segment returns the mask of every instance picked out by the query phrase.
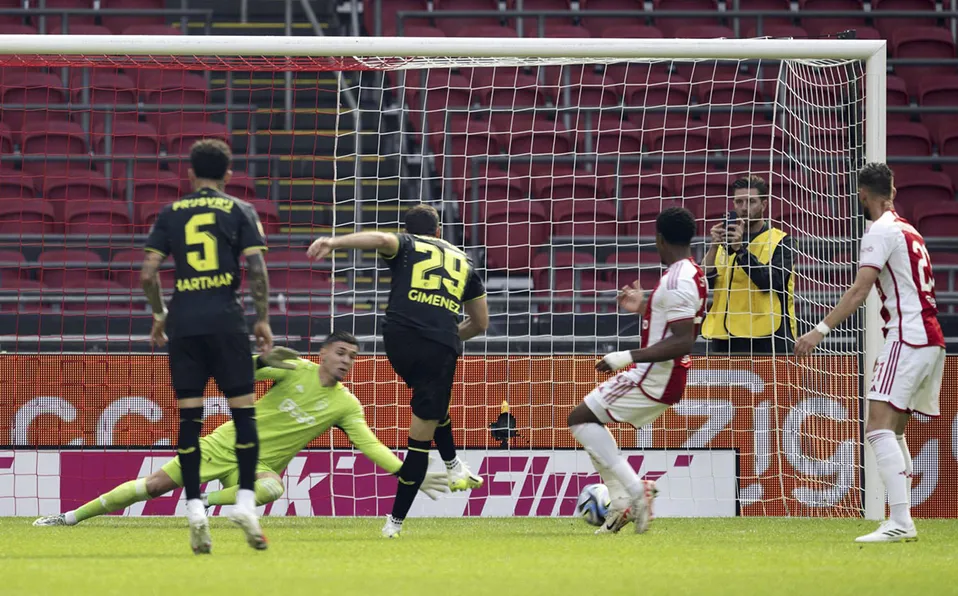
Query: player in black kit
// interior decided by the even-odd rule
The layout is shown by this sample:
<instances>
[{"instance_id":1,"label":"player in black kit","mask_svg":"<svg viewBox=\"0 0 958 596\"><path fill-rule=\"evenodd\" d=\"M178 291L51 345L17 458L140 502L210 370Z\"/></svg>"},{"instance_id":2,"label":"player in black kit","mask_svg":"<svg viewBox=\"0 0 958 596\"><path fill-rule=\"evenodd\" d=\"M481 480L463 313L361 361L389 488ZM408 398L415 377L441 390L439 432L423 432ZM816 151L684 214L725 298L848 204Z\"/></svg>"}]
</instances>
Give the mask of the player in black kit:
<instances>
[{"instance_id":1,"label":"player in black kit","mask_svg":"<svg viewBox=\"0 0 958 596\"><path fill-rule=\"evenodd\" d=\"M180 415L177 453L181 463L193 553L210 553L211 547L209 528L200 493L200 434L202 427L204 389L212 376L229 403L236 430L235 450L239 471L239 490L230 519L244 530L249 545L262 551L267 545L255 512L254 486L259 449L254 406L254 374L244 309L237 293L241 280L240 255L246 255L250 292L258 315L253 331L260 349L267 353L273 345L268 316L268 277L263 253L266 249L262 226L252 205L222 192L231 175L231 152L224 142L213 140L199 140L191 147L189 176L194 192L166 206L157 217L146 244L140 280L155 316L151 337L155 346L164 347L169 334L169 367ZM172 256L175 267L175 287L168 314L160 290L158 270L166 256Z\"/></svg>"},{"instance_id":2,"label":"player in black kit","mask_svg":"<svg viewBox=\"0 0 958 596\"><path fill-rule=\"evenodd\" d=\"M397 537L427 470L429 450L433 439L447 468L450 488L454 491L480 487L483 482L457 457L449 415L451 392L458 358L462 351L462 342L483 333L488 326L489 318L483 283L466 254L440 237L439 216L435 209L427 205L419 205L406 212L404 234L363 232L337 237L318 238L309 248L308 256L319 261L338 249L377 250L392 272L390 295L383 328L383 338L388 359L396 372L412 390L412 421L410 426L407 454L399 474L399 484L393 510L382 531L385 537ZM465 310L466 318L460 322L460 310Z\"/></svg>"}]
</instances>

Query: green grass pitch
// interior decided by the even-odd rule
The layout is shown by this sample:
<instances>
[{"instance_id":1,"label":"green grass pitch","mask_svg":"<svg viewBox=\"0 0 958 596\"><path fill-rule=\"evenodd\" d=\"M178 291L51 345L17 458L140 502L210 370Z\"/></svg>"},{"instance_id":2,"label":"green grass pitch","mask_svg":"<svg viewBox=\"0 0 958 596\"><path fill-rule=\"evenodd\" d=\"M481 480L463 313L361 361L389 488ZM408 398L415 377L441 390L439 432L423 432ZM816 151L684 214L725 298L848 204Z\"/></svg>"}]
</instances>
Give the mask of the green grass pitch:
<instances>
[{"instance_id":1,"label":"green grass pitch","mask_svg":"<svg viewBox=\"0 0 958 596\"><path fill-rule=\"evenodd\" d=\"M439 596L443 595L604 596L610 594L798 594L820 596L835 594L958 594L958 521L918 520L920 541L907 544L856 545L852 539L877 527L873 522L862 520L760 519L658 519L647 535L592 536L590 527L574 519L410 519L400 540L384 540L379 535L382 519L266 518L263 523L271 542L268 552L255 552L246 546L239 531L219 517L212 521L214 545L211 557L191 554L184 520L167 518L139 519L114 517L90 521L74 528L33 528L27 518L0 518L0 595L19 595L236 595L281 596L302 594Z\"/></svg>"}]
</instances>

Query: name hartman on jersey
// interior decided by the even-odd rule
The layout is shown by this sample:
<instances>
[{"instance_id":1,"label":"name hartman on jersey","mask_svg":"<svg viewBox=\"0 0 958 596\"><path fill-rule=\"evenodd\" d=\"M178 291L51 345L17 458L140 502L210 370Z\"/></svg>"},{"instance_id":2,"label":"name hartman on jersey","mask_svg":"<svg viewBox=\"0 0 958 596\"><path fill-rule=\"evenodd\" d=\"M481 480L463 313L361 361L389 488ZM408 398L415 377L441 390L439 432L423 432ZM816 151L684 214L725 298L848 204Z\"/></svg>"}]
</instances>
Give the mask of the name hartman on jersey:
<instances>
[{"instance_id":1,"label":"name hartman on jersey","mask_svg":"<svg viewBox=\"0 0 958 596\"><path fill-rule=\"evenodd\" d=\"M211 276L203 276L181 279L176 280L177 291L184 292L204 290L230 286L232 285L234 277L232 273L227 273L229 272Z\"/></svg>"},{"instance_id":2,"label":"name hartman on jersey","mask_svg":"<svg viewBox=\"0 0 958 596\"><path fill-rule=\"evenodd\" d=\"M441 295L442 294L425 292L415 289L411 289L408 294L409 301L445 308L455 314L459 313L461 305L458 301Z\"/></svg>"},{"instance_id":3,"label":"name hartman on jersey","mask_svg":"<svg viewBox=\"0 0 958 596\"><path fill-rule=\"evenodd\" d=\"M235 205L235 201L229 198L217 197L197 197L178 200L171 205L174 211L185 209L192 209L205 207L222 211L227 213L231 212Z\"/></svg>"}]
</instances>

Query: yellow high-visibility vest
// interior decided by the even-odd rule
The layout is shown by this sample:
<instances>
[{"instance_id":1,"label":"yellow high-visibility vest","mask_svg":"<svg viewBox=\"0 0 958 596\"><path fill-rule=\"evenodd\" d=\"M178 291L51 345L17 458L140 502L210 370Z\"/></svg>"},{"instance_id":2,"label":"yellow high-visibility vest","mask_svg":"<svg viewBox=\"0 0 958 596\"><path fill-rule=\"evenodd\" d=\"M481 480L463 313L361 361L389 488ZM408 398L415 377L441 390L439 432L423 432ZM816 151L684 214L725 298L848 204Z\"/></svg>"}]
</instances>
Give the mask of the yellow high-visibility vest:
<instances>
[{"instance_id":1,"label":"yellow high-visibility vest","mask_svg":"<svg viewBox=\"0 0 958 596\"><path fill-rule=\"evenodd\" d=\"M782 328L783 306L779 293L773 290L765 291L758 288L752 281L743 267L736 265L737 255L729 255L724 246L719 245L715 260L717 275L714 283L712 304L703 325L702 336L709 339L752 338L768 337ZM761 264L768 264L777 246L787 234L782 231L772 227L750 240L747 249ZM796 338L796 322L794 310L794 275L790 273L786 292L786 306L790 324L791 336Z\"/></svg>"}]
</instances>

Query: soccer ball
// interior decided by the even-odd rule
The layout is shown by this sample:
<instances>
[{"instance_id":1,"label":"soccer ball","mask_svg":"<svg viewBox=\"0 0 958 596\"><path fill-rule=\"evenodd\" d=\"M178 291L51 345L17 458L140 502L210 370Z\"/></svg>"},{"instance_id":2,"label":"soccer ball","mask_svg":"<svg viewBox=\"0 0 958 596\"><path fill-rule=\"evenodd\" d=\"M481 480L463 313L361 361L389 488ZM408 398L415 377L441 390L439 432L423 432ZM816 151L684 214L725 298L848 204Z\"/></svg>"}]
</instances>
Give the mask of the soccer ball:
<instances>
[{"instance_id":1,"label":"soccer ball","mask_svg":"<svg viewBox=\"0 0 958 596\"><path fill-rule=\"evenodd\" d=\"M577 500L576 513L589 524L595 526L601 526L605 521L611 502L609 490L604 484L590 484L583 488Z\"/></svg>"}]
</instances>

